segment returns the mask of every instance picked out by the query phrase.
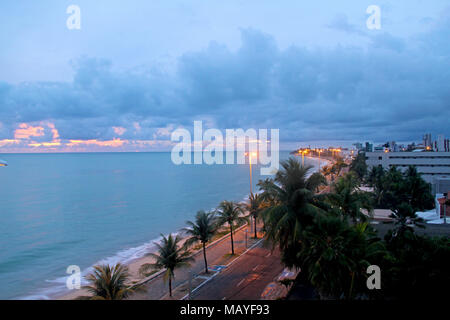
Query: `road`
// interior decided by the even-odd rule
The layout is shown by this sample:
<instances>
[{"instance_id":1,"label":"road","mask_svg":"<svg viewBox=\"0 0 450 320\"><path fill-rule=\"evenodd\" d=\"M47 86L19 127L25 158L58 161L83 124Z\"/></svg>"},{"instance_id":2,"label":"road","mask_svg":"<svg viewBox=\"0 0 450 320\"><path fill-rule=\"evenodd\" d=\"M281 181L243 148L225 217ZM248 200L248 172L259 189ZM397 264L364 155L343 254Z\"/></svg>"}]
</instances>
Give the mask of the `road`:
<instances>
[{"instance_id":1,"label":"road","mask_svg":"<svg viewBox=\"0 0 450 320\"><path fill-rule=\"evenodd\" d=\"M193 295L193 300L255 300L259 299L265 287L279 275L283 269L280 258L280 254L278 250L271 251L269 248L264 248L261 241L260 243L225 269L219 274L195 292Z\"/></svg>"},{"instance_id":2,"label":"road","mask_svg":"<svg viewBox=\"0 0 450 320\"><path fill-rule=\"evenodd\" d=\"M161 276L160 276L143 286L141 290L132 295L129 299L136 300L157 300L166 297L168 292L168 284L164 282ZM231 245L230 238L228 237L208 249L207 250L207 257L210 268L216 265L225 265L234 258L230 256L227 259L227 255L231 250ZM175 270L175 278L173 282L173 289L187 282L189 278L189 270L194 275L203 273L204 266L203 255L200 253L195 256L195 261L192 263L190 268L179 269ZM245 235L244 229L237 231L234 237L234 243L236 252L242 252L246 250ZM248 239L248 245L250 246L253 240ZM280 265L280 260L277 261Z\"/></svg>"}]
</instances>

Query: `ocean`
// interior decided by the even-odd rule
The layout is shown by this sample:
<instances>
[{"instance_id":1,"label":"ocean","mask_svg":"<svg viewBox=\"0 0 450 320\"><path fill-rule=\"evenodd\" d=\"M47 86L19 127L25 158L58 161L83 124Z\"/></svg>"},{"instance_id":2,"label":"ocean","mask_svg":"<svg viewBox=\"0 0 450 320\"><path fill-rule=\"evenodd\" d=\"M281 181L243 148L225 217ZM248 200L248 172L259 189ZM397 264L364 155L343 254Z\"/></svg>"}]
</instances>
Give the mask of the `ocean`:
<instances>
[{"instance_id":1,"label":"ocean","mask_svg":"<svg viewBox=\"0 0 450 320\"><path fill-rule=\"evenodd\" d=\"M243 201L249 194L249 165L176 165L172 163L170 153L84 153L76 154L66 153L62 154L1 154L0 158L8 162L8 167L0 167L0 299L49 299L65 292L66 270L69 265L79 265L85 275L96 263L127 263L142 256L154 248L153 242L163 234L173 233L185 226L186 220L192 220L198 210L212 210L223 200ZM253 191L257 191L257 181L268 176L260 176L260 165L253 165ZM318 160L305 158L305 162L317 167ZM280 159L289 158L289 152L280 152Z\"/></svg>"}]
</instances>

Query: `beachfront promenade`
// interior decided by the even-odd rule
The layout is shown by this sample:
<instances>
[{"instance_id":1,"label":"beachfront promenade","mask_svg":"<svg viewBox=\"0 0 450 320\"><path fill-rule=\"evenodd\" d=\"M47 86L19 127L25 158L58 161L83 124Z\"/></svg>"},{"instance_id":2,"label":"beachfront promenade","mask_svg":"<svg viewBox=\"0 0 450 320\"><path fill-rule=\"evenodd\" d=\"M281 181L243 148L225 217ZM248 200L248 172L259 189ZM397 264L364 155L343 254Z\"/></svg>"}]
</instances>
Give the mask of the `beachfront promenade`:
<instances>
[{"instance_id":1,"label":"beachfront promenade","mask_svg":"<svg viewBox=\"0 0 450 320\"><path fill-rule=\"evenodd\" d=\"M229 235L207 248L208 265L210 270L209 274L204 274L204 263L202 251L194 256L195 260L189 268L175 269L175 278L173 282L173 298L168 297L168 283L164 283L162 275L158 276L142 286L140 290L132 295L130 299L150 300L165 299L178 299L187 298L189 290L189 272L192 274L191 286L193 299L259 299L264 287L281 273L283 269L278 251L271 252L271 248L264 248L261 233L258 234L259 240L250 238L252 234L246 225L237 231L234 236L235 256L230 256L231 244ZM245 232L246 228L248 230L247 247L246 249Z\"/></svg>"}]
</instances>

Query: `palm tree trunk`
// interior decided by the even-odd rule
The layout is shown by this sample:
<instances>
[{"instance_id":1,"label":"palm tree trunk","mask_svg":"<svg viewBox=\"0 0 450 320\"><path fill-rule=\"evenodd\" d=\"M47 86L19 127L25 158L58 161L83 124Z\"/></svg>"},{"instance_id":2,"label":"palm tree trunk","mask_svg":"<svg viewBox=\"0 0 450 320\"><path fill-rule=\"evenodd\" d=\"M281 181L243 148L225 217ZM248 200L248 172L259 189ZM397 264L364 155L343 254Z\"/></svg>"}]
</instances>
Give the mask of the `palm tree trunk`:
<instances>
[{"instance_id":1,"label":"palm tree trunk","mask_svg":"<svg viewBox=\"0 0 450 320\"><path fill-rule=\"evenodd\" d=\"M169 279L169 296L172 297L172 280L170 276Z\"/></svg>"},{"instance_id":2,"label":"palm tree trunk","mask_svg":"<svg viewBox=\"0 0 450 320\"><path fill-rule=\"evenodd\" d=\"M254 236L256 240L257 238L257 225L256 227L257 221L256 216L254 216Z\"/></svg>"},{"instance_id":3,"label":"palm tree trunk","mask_svg":"<svg viewBox=\"0 0 450 320\"><path fill-rule=\"evenodd\" d=\"M351 300L352 298L353 290L354 282L355 272L352 272L351 283L349 293L348 299Z\"/></svg>"},{"instance_id":4,"label":"palm tree trunk","mask_svg":"<svg viewBox=\"0 0 450 320\"><path fill-rule=\"evenodd\" d=\"M230 227L231 243L232 251L232 255L234 255L234 249L233 234L233 228L231 223L230 222Z\"/></svg>"},{"instance_id":5,"label":"palm tree trunk","mask_svg":"<svg viewBox=\"0 0 450 320\"><path fill-rule=\"evenodd\" d=\"M204 257L205 269L205 273L208 273L208 268L206 254L206 245L204 241L203 243L203 251Z\"/></svg>"}]
</instances>

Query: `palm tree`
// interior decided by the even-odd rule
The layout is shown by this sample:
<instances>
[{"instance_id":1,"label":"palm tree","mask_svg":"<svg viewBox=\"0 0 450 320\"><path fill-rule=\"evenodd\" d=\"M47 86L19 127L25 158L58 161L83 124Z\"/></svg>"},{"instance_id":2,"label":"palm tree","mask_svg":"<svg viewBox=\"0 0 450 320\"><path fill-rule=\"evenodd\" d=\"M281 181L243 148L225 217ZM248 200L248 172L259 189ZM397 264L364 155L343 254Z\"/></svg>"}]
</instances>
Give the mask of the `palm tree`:
<instances>
[{"instance_id":1,"label":"palm tree","mask_svg":"<svg viewBox=\"0 0 450 320\"><path fill-rule=\"evenodd\" d=\"M385 255L385 248L381 241L376 237L376 233L371 229L367 222L349 226L345 221L333 216L317 216L314 224L305 231L302 244L298 254L299 258L302 262L302 267L310 281L317 289L322 299L339 299L343 298L352 299L357 295L366 294L365 280L367 267Z\"/></svg>"},{"instance_id":2,"label":"palm tree","mask_svg":"<svg viewBox=\"0 0 450 320\"><path fill-rule=\"evenodd\" d=\"M416 226L424 229L424 221L422 218L418 217L411 205L405 202L399 205L393 209L393 213L389 216L393 219L394 224L396 227L392 235L393 238L399 237L403 236L406 232L414 232L413 228L410 225Z\"/></svg>"},{"instance_id":3,"label":"palm tree","mask_svg":"<svg viewBox=\"0 0 450 320\"><path fill-rule=\"evenodd\" d=\"M218 228L214 212L210 212L198 211L195 220L195 222L187 221L187 223L190 227L182 229L191 237L186 240L186 246L189 246L197 242L201 242L203 249L204 260L205 266L205 273L208 273L208 267L206 255L206 243L211 240L217 231Z\"/></svg>"},{"instance_id":4,"label":"palm tree","mask_svg":"<svg viewBox=\"0 0 450 320\"><path fill-rule=\"evenodd\" d=\"M300 250L298 252L298 257L302 265L302 270L307 276L312 285L318 290L321 299L339 299L344 292L346 292L350 285L350 280L349 275L351 274L352 266L351 258L347 255L346 250L350 245L349 239L346 235L348 230L346 223L337 217L329 216L324 216L314 218L315 223L307 228L303 233L303 239Z\"/></svg>"},{"instance_id":5,"label":"palm tree","mask_svg":"<svg viewBox=\"0 0 450 320\"><path fill-rule=\"evenodd\" d=\"M223 225L227 222L230 228L231 242L231 254L233 255L235 254L234 250L233 229L233 225L242 223L247 222L246 218L242 216L243 212L243 207L241 204L230 201L222 201L217 208L218 220L219 225Z\"/></svg>"},{"instance_id":6,"label":"palm tree","mask_svg":"<svg viewBox=\"0 0 450 320\"><path fill-rule=\"evenodd\" d=\"M256 240L257 236L257 220L259 217L264 207L264 205L261 197L257 194L255 194L251 193L249 197L248 203L246 204L246 208L248 212L250 217L253 218L254 224L254 237Z\"/></svg>"},{"instance_id":7,"label":"palm tree","mask_svg":"<svg viewBox=\"0 0 450 320\"><path fill-rule=\"evenodd\" d=\"M308 177L308 174L313 166L302 166L299 161L294 158L289 158L288 160L281 162L282 169L277 172L274 179L270 179L261 184L260 187L263 191L261 197L271 199L273 199L271 206L263 212L263 219L265 224L266 234L266 238L278 244L282 250L287 248L290 244L299 241L301 235L302 227L311 223L315 215L326 212L321 207L319 199L315 194L315 190L321 185L326 183L325 179L320 173L315 173Z\"/></svg>"},{"instance_id":8,"label":"palm tree","mask_svg":"<svg viewBox=\"0 0 450 320\"><path fill-rule=\"evenodd\" d=\"M384 187L384 182L386 174L386 172L381 165L379 166L373 166L368 175L367 181L369 185L370 186L374 188L374 193L377 206L381 204L383 199L385 190Z\"/></svg>"},{"instance_id":9,"label":"palm tree","mask_svg":"<svg viewBox=\"0 0 450 320\"><path fill-rule=\"evenodd\" d=\"M338 179L334 185L333 192L327 195L328 201L334 206L338 207L344 215L350 217L355 224L358 220L363 221L367 219L366 215L360 209L365 209L369 214L373 209L371 202L371 194L358 190L359 181L357 175L350 171L349 173Z\"/></svg>"},{"instance_id":10,"label":"palm tree","mask_svg":"<svg viewBox=\"0 0 450 320\"><path fill-rule=\"evenodd\" d=\"M334 175L334 177L333 179L339 176L343 168L347 167L348 166L341 157L338 157L334 164L331 167L331 171Z\"/></svg>"},{"instance_id":11,"label":"palm tree","mask_svg":"<svg viewBox=\"0 0 450 320\"><path fill-rule=\"evenodd\" d=\"M165 281L169 280L169 294L172 298L172 280L174 277L174 271L179 268L190 266L190 262L194 260L191 256L190 252L183 246L178 245L182 238L178 235L174 238L171 233L167 238L162 234L162 239L160 244L155 244L158 248L158 254L150 253L146 255L154 258L156 262L142 265L140 268L140 273L145 275L150 270L157 270L166 269L163 279Z\"/></svg>"},{"instance_id":12,"label":"palm tree","mask_svg":"<svg viewBox=\"0 0 450 320\"><path fill-rule=\"evenodd\" d=\"M403 185L406 192L403 193L407 195L407 200L410 204L414 210L419 211L432 209L434 206L434 198L431 192L431 185L424 180L423 179L415 166L409 166L404 175L404 181Z\"/></svg>"},{"instance_id":13,"label":"palm tree","mask_svg":"<svg viewBox=\"0 0 450 320\"><path fill-rule=\"evenodd\" d=\"M125 285L129 278L128 268L119 263L114 266L104 265L100 265L94 266L94 271L86 277L89 285L82 287L93 295L90 297L80 297L80 299L105 300L119 300L126 299L133 290L129 286Z\"/></svg>"}]
</instances>

